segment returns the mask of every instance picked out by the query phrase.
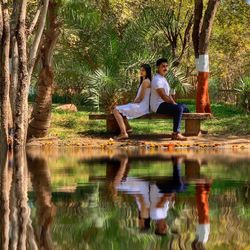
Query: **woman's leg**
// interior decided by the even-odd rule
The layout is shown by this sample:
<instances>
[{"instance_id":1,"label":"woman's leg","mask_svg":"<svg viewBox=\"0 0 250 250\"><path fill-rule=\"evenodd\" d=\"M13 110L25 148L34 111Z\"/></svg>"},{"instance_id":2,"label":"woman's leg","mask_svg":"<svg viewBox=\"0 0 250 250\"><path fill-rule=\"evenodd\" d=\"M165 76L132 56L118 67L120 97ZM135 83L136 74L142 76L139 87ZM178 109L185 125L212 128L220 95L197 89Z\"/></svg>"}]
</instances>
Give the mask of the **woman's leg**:
<instances>
[{"instance_id":1,"label":"woman's leg","mask_svg":"<svg viewBox=\"0 0 250 250\"><path fill-rule=\"evenodd\" d=\"M126 126L125 124L122 116L116 108L113 110L113 113L118 124L120 128L121 134L122 135L126 136L127 138L128 136L128 135L126 131Z\"/></svg>"},{"instance_id":2,"label":"woman's leg","mask_svg":"<svg viewBox=\"0 0 250 250\"><path fill-rule=\"evenodd\" d=\"M132 131L132 129L127 118L128 117L123 117L124 125L125 123L127 133L133 132Z\"/></svg>"}]
</instances>

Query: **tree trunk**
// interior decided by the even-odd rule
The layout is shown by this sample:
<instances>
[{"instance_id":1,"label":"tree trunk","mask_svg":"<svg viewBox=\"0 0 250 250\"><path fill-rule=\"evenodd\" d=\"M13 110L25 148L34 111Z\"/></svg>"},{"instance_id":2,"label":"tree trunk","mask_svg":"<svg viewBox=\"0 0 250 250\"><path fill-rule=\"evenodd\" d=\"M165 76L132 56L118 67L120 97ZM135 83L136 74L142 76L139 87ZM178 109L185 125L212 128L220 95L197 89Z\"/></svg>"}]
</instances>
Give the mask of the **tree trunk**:
<instances>
[{"instance_id":1,"label":"tree trunk","mask_svg":"<svg viewBox=\"0 0 250 250\"><path fill-rule=\"evenodd\" d=\"M47 135L50 125L51 117L52 97L54 77L53 73L52 64L53 54L55 47L59 34L59 24L57 19L58 17L58 11L59 5L54 1L50 1L49 5L48 14L48 27L45 33L44 37L43 44L40 51L41 63L41 70L39 76L36 99L33 108L31 119L29 126L28 133L28 138L35 137L43 137Z\"/></svg>"},{"instance_id":2,"label":"tree trunk","mask_svg":"<svg viewBox=\"0 0 250 250\"><path fill-rule=\"evenodd\" d=\"M20 0L20 12L18 17L17 30L17 39L19 59L19 65L18 80L19 78L17 89L17 94L15 110L15 121L14 142L14 146L25 146L26 141L25 132L25 127L26 120L25 122L26 113L28 112L27 108L28 104L27 103L29 86L28 85L28 76L27 57L26 36L25 32L26 32L25 22L26 24L26 16L27 0Z\"/></svg>"},{"instance_id":3,"label":"tree trunk","mask_svg":"<svg viewBox=\"0 0 250 250\"><path fill-rule=\"evenodd\" d=\"M14 1L13 2L13 10L11 18L11 47L10 45L11 49L10 74L10 94L9 92L11 107L12 111L16 110L15 109L16 92L18 81L18 49L17 45L16 32L18 16L19 11L18 7L18 1L16 0ZM15 119L14 116L14 112L12 113L13 117L13 121Z\"/></svg>"},{"instance_id":4,"label":"tree trunk","mask_svg":"<svg viewBox=\"0 0 250 250\"><path fill-rule=\"evenodd\" d=\"M208 49L211 32L214 19L220 0L209 0L205 14L202 21L203 0L195 0L195 21L193 31L193 42L196 60L196 67L198 72L197 81L196 109L196 112L201 113L211 113L211 109L209 95L209 86L208 82L209 78L209 62Z\"/></svg>"},{"instance_id":5,"label":"tree trunk","mask_svg":"<svg viewBox=\"0 0 250 250\"><path fill-rule=\"evenodd\" d=\"M0 135L1 145L3 146L8 144L8 138L9 128L12 128L13 124L12 123L12 117L9 96L10 83L9 70L9 62L10 40L10 34L9 15L7 3L7 0L2 0L2 4L0 6L0 27L1 49L0 57L1 63L1 75L0 88L1 86L0 98L1 118L0 116L1 126L1 131Z\"/></svg>"}]
</instances>

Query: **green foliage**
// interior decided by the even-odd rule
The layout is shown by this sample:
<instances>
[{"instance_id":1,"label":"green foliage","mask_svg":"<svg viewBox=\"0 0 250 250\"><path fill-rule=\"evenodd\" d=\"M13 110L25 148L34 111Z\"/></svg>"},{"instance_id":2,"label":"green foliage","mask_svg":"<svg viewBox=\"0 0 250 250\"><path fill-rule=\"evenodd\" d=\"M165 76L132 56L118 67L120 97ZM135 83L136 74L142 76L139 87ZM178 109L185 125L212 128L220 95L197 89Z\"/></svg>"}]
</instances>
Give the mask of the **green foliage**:
<instances>
[{"instance_id":1,"label":"green foliage","mask_svg":"<svg viewBox=\"0 0 250 250\"><path fill-rule=\"evenodd\" d=\"M56 65L55 75L56 81L56 95L66 96L67 100L77 105L92 105L95 110L109 110L117 102L122 103L131 101L135 95L138 84L138 70L141 63L150 63L154 69L156 59L163 56L168 58L172 66L168 75L168 79L172 87L179 93L188 94L190 90L190 81L193 77L195 66L191 40L189 36L180 65L175 64L182 52L183 39L187 25L193 14L193 2L188 0L179 1L171 0L150 1L110 0L95 1L87 0L63 0L60 11L60 17L63 24L62 32L59 40L54 61ZM245 0L222 1L215 19L210 46L210 65L211 71L210 80L212 101L222 100L223 95L237 88L238 79L249 76L250 56L250 38L249 29L250 7ZM175 41L169 39L171 32L179 33ZM228 96L224 101L233 102L231 97L234 93ZM221 89L230 91L220 93Z\"/></svg>"},{"instance_id":2,"label":"green foliage","mask_svg":"<svg viewBox=\"0 0 250 250\"><path fill-rule=\"evenodd\" d=\"M250 77L245 77L241 79L240 80L236 89L236 90L239 94L240 100L240 106L244 108L246 111L250 111Z\"/></svg>"}]
</instances>

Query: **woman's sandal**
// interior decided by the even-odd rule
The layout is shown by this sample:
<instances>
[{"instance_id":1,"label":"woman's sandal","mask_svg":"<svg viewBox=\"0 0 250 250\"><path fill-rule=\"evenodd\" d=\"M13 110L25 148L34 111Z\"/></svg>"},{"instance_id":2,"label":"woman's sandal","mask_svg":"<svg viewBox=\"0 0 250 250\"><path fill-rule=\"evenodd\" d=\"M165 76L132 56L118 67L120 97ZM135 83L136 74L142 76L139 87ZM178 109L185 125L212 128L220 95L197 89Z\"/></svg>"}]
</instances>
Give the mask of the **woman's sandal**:
<instances>
[{"instance_id":1,"label":"woman's sandal","mask_svg":"<svg viewBox=\"0 0 250 250\"><path fill-rule=\"evenodd\" d=\"M120 141L128 139L128 135L122 134L119 135L113 138L116 139L114 140Z\"/></svg>"}]
</instances>

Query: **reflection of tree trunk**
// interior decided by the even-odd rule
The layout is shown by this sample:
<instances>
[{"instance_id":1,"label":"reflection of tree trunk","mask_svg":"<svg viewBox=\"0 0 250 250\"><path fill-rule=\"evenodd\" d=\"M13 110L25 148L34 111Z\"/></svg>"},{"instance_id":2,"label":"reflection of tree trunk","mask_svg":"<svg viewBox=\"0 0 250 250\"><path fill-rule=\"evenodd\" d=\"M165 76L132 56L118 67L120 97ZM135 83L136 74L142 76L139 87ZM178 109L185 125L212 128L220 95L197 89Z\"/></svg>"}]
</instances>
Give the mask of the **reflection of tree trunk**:
<instances>
[{"instance_id":1,"label":"reflection of tree trunk","mask_svg":"<svg viewBox=\"0 0 250 250\"><path fill-rule=\"evenodd\" d=\"M28 187L26 159L24 150L22 149L15 148L14 155L14 180L16 187L16 198L18 201L17 211L18 223L18 236L17 249L24 250L26 249L27 229L27 225L29 217L29 211L30 211L27 203L28 201L27 189Z\"/></svg>"},{"instance_id":2,"label":"reflection of tree trunk","mask_svg":"<svg viewBox=\"0 0 250 250\"><path fill-rule=\"evenodd\" d=\"M35 101L30 124L29 123L28 137L43 137L47 135L48 130L50 126L51 114L52 100L52 96L54 77L52 68L52 64L53 54L57 40L59 35L58 20L57 21L58 14L58 10L59 4L52 0L50 0L49 4L48 15L48 28L44 36L43 44L40 51L41 65L41 70L39 76L36 99Z\"/></svg>"},{"instance_id":3,"label":"reflection of tree trunk","mask_svg":"<svg viewBox=\"0 0 250 250\"><path fill-rule=\"evenodd\" d=\"M16 189L16 185L15 181L13 181L11 186L10 195L10 220L11 226L10 224L11 229L11 233L10 248L11 250L15 250L17 249L18 235L18 225L17 208L17 204ZM13 165L10 167L13 168Z\"/></svg>"},{"instance_id":4,"label":"reflection of tree trunk","mask_svg":"<svg viewBox=\"0 0 250 250\"><path fill-rule=\"evenodd\" d=\"M7 152L3 150L0 150L0 172L1 176L0 183L0 210L1 214L0 227L0 248L3 250L8 250L9 240L9 215L10 211L9 210L9 186L8 165L8 161Z\"/></svg>"},{"instance_id":5,"label":"reflection of tree trunk","mask_svg":"<svg viewBox=\"0 0 250 250\"><path fill-rule=\"evenodd\" d=\"M36 154L32 152L28 152L27 155L28 163L28 167L31 174L31 179L34 191L36 195L37 210L38 224L37 236L39 243L39 248L44 249L53 249L53 244L51 238L50 227L53 218L55 214L55 208L51 200L52 198L51 184L50 175L49 169L46 160L46 158Z\"/></svg>"}]
</instances>

